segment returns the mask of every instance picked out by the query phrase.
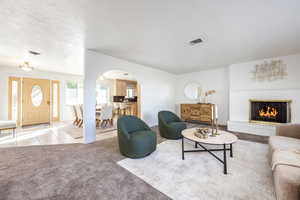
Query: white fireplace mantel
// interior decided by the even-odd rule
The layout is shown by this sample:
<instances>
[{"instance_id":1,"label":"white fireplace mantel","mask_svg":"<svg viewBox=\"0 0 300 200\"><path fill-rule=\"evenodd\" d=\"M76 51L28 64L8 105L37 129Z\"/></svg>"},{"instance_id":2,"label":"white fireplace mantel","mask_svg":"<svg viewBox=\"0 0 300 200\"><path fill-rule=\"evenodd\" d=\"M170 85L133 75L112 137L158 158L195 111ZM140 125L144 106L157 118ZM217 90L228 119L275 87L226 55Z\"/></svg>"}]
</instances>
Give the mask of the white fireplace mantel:
<instances>
[{"instance_id":1,"label":"white fireplace mantel","mask_svg":"<svg viewBox=\"0 0 300 200\"><path fill-rule=\"evenodd\" d=\"M276 134L276 127L279 125L271 124L264 124L252 123L245 121L228 121L227 126L229 127L227 127L229 131L244 133L252 134L256 135L267 136L272 136Z\"/></svg>"}]
</instances>

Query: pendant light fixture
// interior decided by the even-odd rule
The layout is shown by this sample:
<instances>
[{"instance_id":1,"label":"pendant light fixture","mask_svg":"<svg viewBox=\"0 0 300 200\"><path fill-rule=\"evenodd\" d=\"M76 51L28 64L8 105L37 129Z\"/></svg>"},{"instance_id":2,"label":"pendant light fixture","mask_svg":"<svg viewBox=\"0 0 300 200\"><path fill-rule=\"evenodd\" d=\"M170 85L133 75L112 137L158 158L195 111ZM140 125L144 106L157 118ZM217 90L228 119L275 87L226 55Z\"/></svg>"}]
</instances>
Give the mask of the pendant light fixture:
<instances>
[{"instance_id":1,"label":"pendant light fixture","mask_svg":"<svg viewBox=\"0 0 300 200\"><path fill-rule=\"evenodd\" d=\"M29 65L29 62L24 62L23 64L19 65L19 68L23 70L23 71L27 71L28 72L33 70L33 67Z\"/></svg>"}]
</instances>

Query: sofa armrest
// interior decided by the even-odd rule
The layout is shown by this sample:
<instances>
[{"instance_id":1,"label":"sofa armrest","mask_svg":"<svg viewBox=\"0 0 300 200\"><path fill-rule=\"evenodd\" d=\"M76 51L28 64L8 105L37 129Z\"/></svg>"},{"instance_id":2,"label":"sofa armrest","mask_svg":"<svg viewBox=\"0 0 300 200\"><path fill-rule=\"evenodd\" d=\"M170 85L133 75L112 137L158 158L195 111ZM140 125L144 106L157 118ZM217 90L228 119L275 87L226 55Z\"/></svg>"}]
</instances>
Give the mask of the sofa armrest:
<instances>
[{"instance_id":1,"label":"sofa armrest","mask_svg":"<svg viewBox=\"0 0 300 200\"><path fill-rule=\"evenodd\" d=\"M280 136L284 136L289 137L300 139L300 124L289 124L285 125L281 125L277 127L276 128L276 135Z\"/></svg>"}]
</instances>

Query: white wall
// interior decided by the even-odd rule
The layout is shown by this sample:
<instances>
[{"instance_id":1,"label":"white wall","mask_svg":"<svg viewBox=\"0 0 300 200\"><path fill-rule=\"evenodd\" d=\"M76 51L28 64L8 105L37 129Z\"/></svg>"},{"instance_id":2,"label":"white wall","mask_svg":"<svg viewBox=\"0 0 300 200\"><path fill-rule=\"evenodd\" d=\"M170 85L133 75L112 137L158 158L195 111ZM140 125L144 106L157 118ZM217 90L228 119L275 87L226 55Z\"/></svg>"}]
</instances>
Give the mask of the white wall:
<instances>
[{"instance_id":1,"label":"white wall","mask_svg":"<svg viewBox=\"0 0 300 200\"><path fill-rule=\"evenodd\" d=\"M230 79L230 121L249 121L249 99L292 99L292 122L300 122L300 63L300 54L293 55L255 61L246 63L234 64L229 67ZM283 63L287 65L287 69L288 75L285 79L273 81L266 81L262 82L253 80L252 77L251 71L253 71L256 64L261 64L265 60L269 61L273 59L279 59L283 61Z\"/></svg>"},{"instance_id":2,"label":"white wall","mask_svg":"<svg viewBox=\"0 0 300 200\"><path fill-rule=\"evenodd\" d=\"M99 79L96 81L97 85L100 85L101 87L105 87L109 89L109 102L113 102L113 96L115 88L114 85L115 84L113 79L105 79L103 80Z\"/></svg>"},{"instance_id":3,"label":"white wall","mask_svg":"<svg viewBox=\"0 0 300 200\"><path fill-rule=\"evenodd\" d=\"M221 68L210 70L205 70L198 72L190 73L177 76L176 85L176 106L177 114L180 114L180 104L185 103L196 103L199 101L193 101L187 98L184 93L184 89L187 84L192 82L196 82L200 84L203 90L203 91L212 90L216 90L216 93L208 98L209 103L213 103L218 105L219 124L226 125L227 121L229 118L229 87L228 72L228 68L224 67L225 68Z\"/></svg>"},{"instance_id":4,"label":"white wall","mask_svg":"<svg viewBox=\"0 0 300 200\"><path fill-rule=\"evenodd\" d=\"M94 117L95 110L94 109L95 101L94 99L95 95L94 88L98 77L107 71L114 70L123 70L133 75L141 86L141 118L150 126L156 125L158 122L157 115L160 110L168 110L175 111L175 86L176 76L172 74L126 61L109 56L96 52L87 50L85 53L85 69L84 88L85 90L84 97L85 135L85 143L94 142L95 122Z\"/></svg>"},{"instance_id":5,"label":"white wall","mask_svg":"<svg viewBox=\"0 0 300 200\"><path fill-rule=\"evenodd\" d=\"M61 112L60 114L60 118L62 121L67 120L73 120L72 116L71 107L66 105L65 93L66 87L66 82L72 80L82 80L83 76L78 76L59 73L42 71L38 70L34 70L30 72L26 72L18 68L0 66L0 89L1 93L0 100L0 120L3 119L3 120L8 119L8 77L12 76L19 77L23 77L36 78L54 80L59 80L60 82L60 108Z\"/></svg>"}]
</instances>

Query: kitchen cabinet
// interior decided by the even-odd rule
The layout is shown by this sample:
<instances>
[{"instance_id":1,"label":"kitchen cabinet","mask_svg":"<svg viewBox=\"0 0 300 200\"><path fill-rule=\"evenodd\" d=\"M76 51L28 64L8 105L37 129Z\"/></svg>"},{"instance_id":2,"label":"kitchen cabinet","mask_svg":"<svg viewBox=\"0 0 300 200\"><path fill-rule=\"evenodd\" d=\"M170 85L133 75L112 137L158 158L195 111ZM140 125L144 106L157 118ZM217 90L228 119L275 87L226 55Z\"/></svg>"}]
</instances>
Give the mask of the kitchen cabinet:
<instances>
[{"instance_id":1,"label":"kitchen cabinet","mask_svg":"<svg viewBox=\"0 0 300 200\"><path fill-rule=\"evenodd\" d=\"M127 110L127 114L137 116L137 103L126 103Z\"/></svg>"},{"instance_id":2,"label":"kitchen cabinet","mask_svg":"<svg viewBox=\"0 0 300 200\"><path fill-rule=\"evenodd\" d=\"M122 80L116 79L115 82L115 91L114 96L126 96L127 84L128 83L124 80Z\"/></svg>"},{"instance_id":3,"label":"kitchen cabinet","mask_svg":"<svg viewBox=\"0 0 300 200\"><path fill-rule=\"evenodd\" d=\"M115 87L114 96L126 96L127 94L127 89L129 88L134 90L135 91L136 91L137 83L134 81L124 80L116 79L115 82ZM134 91L134 96L136 95Z\"/></svg>"}]
</instances>

